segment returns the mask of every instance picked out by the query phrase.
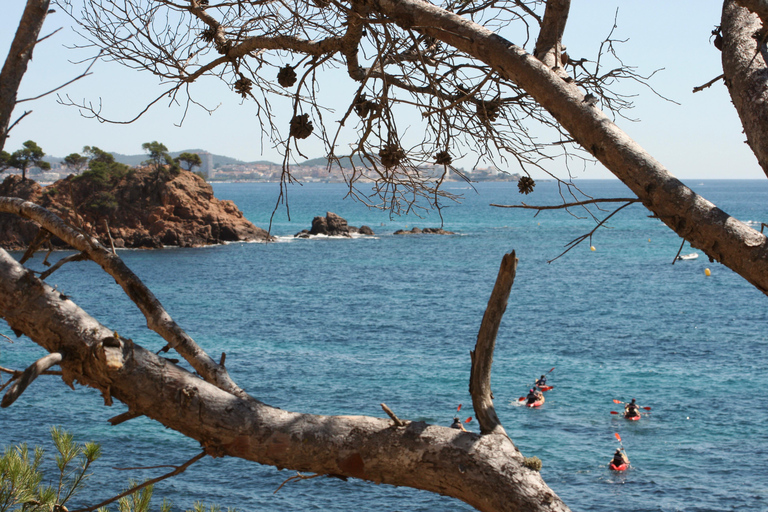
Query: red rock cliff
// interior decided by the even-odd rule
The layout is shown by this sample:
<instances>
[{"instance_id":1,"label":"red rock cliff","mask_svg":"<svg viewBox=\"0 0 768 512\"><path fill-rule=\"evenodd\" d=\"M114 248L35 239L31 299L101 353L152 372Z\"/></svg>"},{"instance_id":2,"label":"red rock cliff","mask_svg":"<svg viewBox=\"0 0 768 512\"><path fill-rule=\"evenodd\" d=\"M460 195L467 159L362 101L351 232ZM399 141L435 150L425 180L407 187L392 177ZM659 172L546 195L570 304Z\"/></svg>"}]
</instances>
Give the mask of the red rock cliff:
<instances>
[{"instance_id":1,"label":"red rock cliff","mask_svg":"<svg viewBox=\"0 0 768 512\"><path fill-rule=\"evenodd\" d=\"M88 232L109 247L108 229L116 247L137 248L158 248L164 246L192 247L234 241L262 241L268 238L268 233L247 220L233 202L214 198L212 187L196 174L185 171L173 175L169 173L158 174L147 169L132 169L124 175L106 182L80 177L70 176L44 188L29 180L23 182L19 176L9 175L0 186L0 196L19 197L39 204L55 212L67 222ZM0 214L0 247L10 250L21 250L26 248L37 232L36 225L7 214Z\"/></svg>"}]
</instances>

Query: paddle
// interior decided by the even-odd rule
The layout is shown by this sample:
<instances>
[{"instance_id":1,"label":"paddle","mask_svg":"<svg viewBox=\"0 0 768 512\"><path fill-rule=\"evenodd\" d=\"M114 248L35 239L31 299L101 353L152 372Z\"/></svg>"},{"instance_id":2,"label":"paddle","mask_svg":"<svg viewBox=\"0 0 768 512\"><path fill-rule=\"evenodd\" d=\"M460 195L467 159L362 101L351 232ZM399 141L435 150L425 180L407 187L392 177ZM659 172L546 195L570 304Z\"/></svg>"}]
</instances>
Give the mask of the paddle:
<instances>
[{"instance_id":1,"label":"paddle","mask_svg":"<svg viewBox=\"0 0 768 512\"><path fill-rule=\"evenodd\" d=\"M626 403L617 399L613 399L613 402L619 404L626 404ZM649 411L651 410L651 407L639 407L642 409Z\"/></svg>"},{"instance_id":2,"label":"paddle","mask_svg":"<svg viewBox=\"0 0 768 512\"><path fill-rule=\"evenodd\" d=\"M615 433L615 436L618 441L619 441L621 450L624 452L626 459L628 465L629 463L628 454L627 456L626 451L624 448L620 435L617 433Z\"/></svg>"},{"instance_id":3,"label":"paddle","mask_svg":"<svg viewBox=\"0 0 768 512\"><path fill-rule=\"evenodd\" d=\"M464 420L464 423L469 423L472 419L472 417L471 416ZM462 404L459 404L457 408L457 412L461 412L460 411L462 407Z\"/></svg>"}]
</instances>

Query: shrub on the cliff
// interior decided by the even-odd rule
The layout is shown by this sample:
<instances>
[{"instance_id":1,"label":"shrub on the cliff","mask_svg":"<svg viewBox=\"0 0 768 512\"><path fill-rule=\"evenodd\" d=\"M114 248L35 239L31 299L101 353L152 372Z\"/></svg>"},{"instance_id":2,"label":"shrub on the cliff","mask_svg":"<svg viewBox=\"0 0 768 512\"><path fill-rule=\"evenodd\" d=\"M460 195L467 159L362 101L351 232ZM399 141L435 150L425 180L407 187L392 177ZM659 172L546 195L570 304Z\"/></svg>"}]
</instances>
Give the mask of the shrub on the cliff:
<instances>
[{"instance_id":1,"label":"shrub on the cliff","mask_svg":"<svg viewBox=\"0 0 768 512\"><path fill-rule=\"evenodd\" d=\"M113 194L105 191L102 191L95 194L92 198L89 203L85 205L85 208L102 215L107 215L115 211L119 205L117 200Z\"/></svg>"}]
</instances>

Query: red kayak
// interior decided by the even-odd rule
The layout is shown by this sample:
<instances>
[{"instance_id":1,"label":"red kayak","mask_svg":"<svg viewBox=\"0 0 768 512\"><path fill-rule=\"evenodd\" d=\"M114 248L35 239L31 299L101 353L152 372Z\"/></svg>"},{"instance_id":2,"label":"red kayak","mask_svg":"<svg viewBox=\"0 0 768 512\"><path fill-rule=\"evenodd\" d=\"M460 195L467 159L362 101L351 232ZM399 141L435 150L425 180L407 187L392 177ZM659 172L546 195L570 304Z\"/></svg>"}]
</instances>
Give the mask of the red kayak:
<instances>
[{"instance_id":1,"label":"red kayak","mask_svg":"<svg viewBox=\"0 0 768 512\"><path fill-rule=\"evenodd\" d=\"M625 419L632 421L636 421L642 418L641 417L640 415L633 416L630 416L624 415Z\"/></svg>"},{"instance_id":2,"label":"red kayak","mask_svg":"<svg viewBox=\"0 0 768 512\"><path fill-rule=\"evenodd\" d=\"M626 463L622 463L622 464L618 466L614 465L613 461L612 460L609 464L609 469L616 471L625 471L630 466Z\"/></svg>"},{"instance_id":3,"label":"red kayak","mask_svg":"<svg viewBox=\"0 0 768 512\"><path fill-rule=\"evenodd\" d=\"M532 403L526 403L526 406L529 407L536 408L534 407L539 407L544 404L544 399L540 399L542 400L538 400Z\"/></svg>"},{"instance_id":4,"label":"red kayak","mask_svg":"<svg viewBox=\"0 0 768 512\"><path fill-rule=\"evenodd\" d=\"M539 389L543 392L549 391L553 389L553 386L538 386Z\"/></svg>"}]
</instances>

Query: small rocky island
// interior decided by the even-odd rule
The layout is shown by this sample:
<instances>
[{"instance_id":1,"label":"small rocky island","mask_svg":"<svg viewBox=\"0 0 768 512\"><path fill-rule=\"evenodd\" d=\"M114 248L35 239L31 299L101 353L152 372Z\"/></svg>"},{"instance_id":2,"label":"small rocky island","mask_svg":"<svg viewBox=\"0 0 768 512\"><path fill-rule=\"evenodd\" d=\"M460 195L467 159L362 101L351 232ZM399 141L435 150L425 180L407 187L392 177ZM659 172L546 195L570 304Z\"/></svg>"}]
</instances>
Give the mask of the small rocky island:
<instances>
[{"instance_id":1,"label":"small rocky island","mask_svg":"<svg viewBox=\"0 0 768 512\"><path fill-rule=\"evenodd\" d=\"M166 169L133 168L122 173L102 174L85 172L78 176L71 175L46 187L16 175L9 175L0 185L0 196L18 197L48 208L70 224L94 236L108 247L112 242L116 248L159 248L165 246L192 247L239 241L267 241L270 235L247 220L233 202L215 198L211 186L200 176L184 170L170 172ZM37 225L10 214L0 214L0 247L9 250L24 250L34 238L38 231ZM53 239L54 246L65 247L62 241Z\"/></svg>"},{"instance_id":2,"label":"small rocky island","mask_svg":"<svg viewBox=\"0 0 768 512\"><path fill-rule=\"evenodd\" d=\"M327 212L325 217L318 216L313 219L311 229L307 230L303 230L293 236L299 238L307 238L316 235L351 237L353 234L357 234L373 236L374 234L373 230L367 226L362 226L359 228L353 226L349 226L347 220L332 212Z\"/></svg>"},{"instance_id":3,"label":"small rocky island","mask_svg":"<svg viewBox=\"0 0 768 512\"><path fill-rule=\"evenodd\" d=\"M395 235L428 234L451 235L456 233L439 228L422 228L415 227L410 230L399 230L393 233Z\"/></svg>"}]
</instances>

